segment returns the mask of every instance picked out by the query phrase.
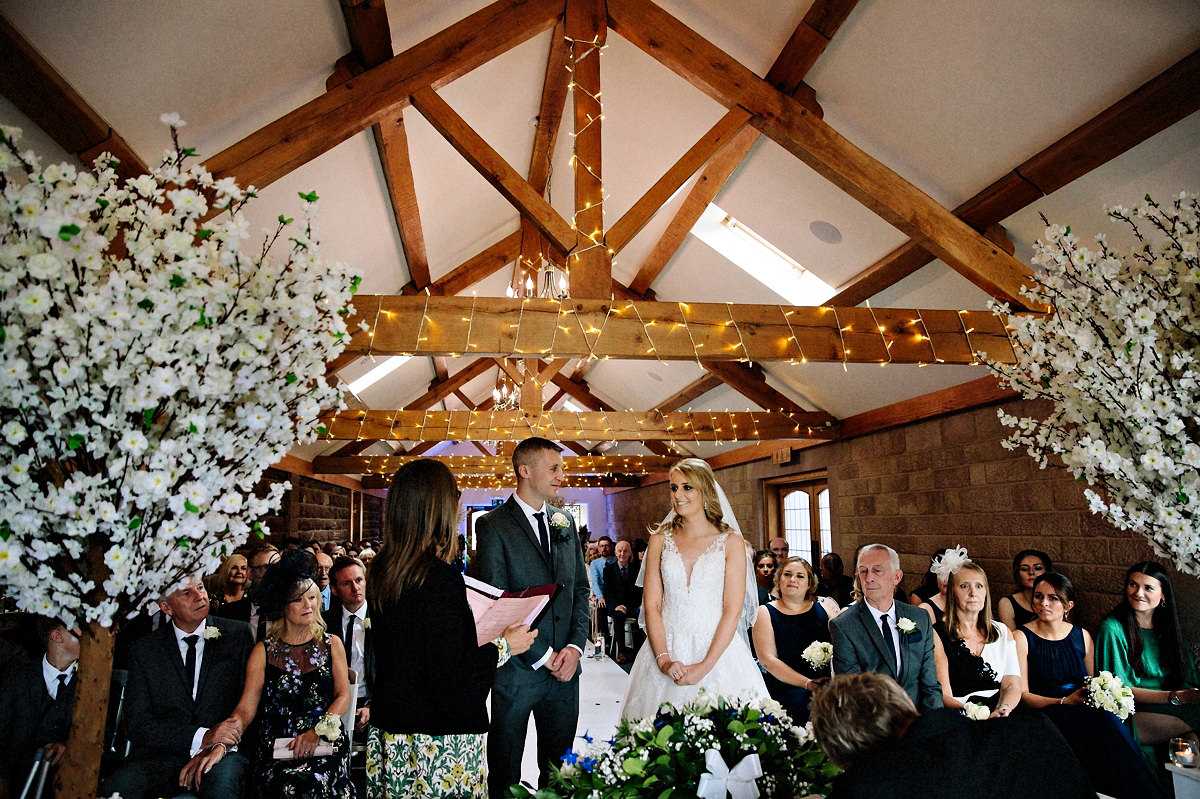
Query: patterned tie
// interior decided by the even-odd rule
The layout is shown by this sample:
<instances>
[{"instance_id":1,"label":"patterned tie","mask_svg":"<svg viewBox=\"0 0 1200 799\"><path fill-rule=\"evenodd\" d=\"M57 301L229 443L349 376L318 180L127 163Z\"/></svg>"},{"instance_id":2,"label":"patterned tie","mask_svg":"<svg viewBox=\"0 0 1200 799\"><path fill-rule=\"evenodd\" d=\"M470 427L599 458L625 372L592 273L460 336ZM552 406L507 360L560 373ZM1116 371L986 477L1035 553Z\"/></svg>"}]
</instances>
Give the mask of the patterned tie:
<instances>
[{"instance_id":1,"label":"patterned tie","mask_svg":"<svg viewBox=\"0 0 1200 799\"><path fill-rule=\"evenodd\" d=\"M540 511L533 514L537 520L539 532L539 539L545 556L550 559L550 549L547 529L544 518L544 512Z\"/></svg>"},{"instance_id":2,"label":"patterned tie","mask_svg":"<svg viewBox=\"0 0 1200 799\"><path fill-rule=\"evenodd\" d=\"M891 658L891 663L894 672L898 677L899 675L896 647L891 632L890 617L887 613L881 616L881 629L884 641Z\"/></svg>"},{"instance_id":3,"label":"patterned tie","mask_svg":"<svg viewBox=\"0 0 1200 799\"><path fill-rule=\"evenodd\" d=\"M188 647L185 659L185 673L188 679L188 684L189 692L195 699L196 665L196 645L199 639L198 635L193 634L184 637L184 640Z\"/></svg>"}]
</instances>

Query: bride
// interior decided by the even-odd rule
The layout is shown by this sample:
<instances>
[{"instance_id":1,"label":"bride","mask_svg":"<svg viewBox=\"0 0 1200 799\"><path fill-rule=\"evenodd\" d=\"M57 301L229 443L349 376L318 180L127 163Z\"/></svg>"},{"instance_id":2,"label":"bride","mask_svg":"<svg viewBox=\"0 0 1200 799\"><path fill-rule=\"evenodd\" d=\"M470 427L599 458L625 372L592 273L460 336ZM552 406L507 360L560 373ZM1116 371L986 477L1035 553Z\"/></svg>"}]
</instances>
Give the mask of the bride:
<instances>
[{"instance_id":1,"label":"bride","mask_svg":"<svg viewBox=\"0 0 1200 799\"><path fill-rule=\"evenodd\" d=\"M703 687L712 694L749 701L768 697L765 683L753 659L743 629L747 608L749 567L743 539L724 519L727 504L707 462L692 457L678 462L669 472L672 512L651 537L645 559L643 610L649 643L641 648L630 673L629 689L623 703L623 719L653 718L664 701L678 706L693 700Z\"/></svg>"}]
</instances>

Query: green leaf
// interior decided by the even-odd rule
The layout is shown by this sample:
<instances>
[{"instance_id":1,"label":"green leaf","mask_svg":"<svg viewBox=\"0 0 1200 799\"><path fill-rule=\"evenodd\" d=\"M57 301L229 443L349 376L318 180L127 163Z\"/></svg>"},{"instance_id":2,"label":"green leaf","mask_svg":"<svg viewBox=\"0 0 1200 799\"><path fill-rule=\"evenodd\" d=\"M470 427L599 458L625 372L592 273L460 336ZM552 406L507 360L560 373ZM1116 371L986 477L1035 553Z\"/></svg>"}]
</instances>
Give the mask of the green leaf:
<instances>
[{"instance_id":1,"label":"green leaf","mask_svg":"<svg viewBox=\"0 0 1200 799\"><path fill-rule=\"evenodd\" d=\"M194 422L189 424L189 432L193 434L197 434L199 432L198 428Z\"/></svg>"},{"instance_id":2,"label":"green leaf","mask_svg":"<svg viewBox=\"0 0 1200 799\"><path fill-rule=\"evenodd\" d=\"M316 429L317 434L323 436L328 434L328 430L326 426L320 424Z\"/></svg>"},{"instance_id":3,"label":"green leaf","mask_svg":"<svg viewBox=\"0 0 1200 799\"><path fill-rule=\"evenodd\" d=\"M177 541L177 547L184 549L191 549L191 544L190 539L182 538Z\"/></svg>"},{"instance_id":4,"label":"green leaf","mask_svg":"<svg viewBox=\"0 0 1200 799\"><path fill-rule=\"evenodd\" d=\"M1189 497L1183 489L1179 489L1177 496L1177 501L1182 504L1187 504L1189 501Z\"/></svg>"},{"instance_id":5,"label":"green leaf","mask_svg":"<svg viewBox=\"0 0 1200 799\"><path fill-rule=\"evenodd\" d=\"M284 225L288 225L292 223L295 219L286 217L282 213L278 217L278 222Z\"/></svg>"},{"instance_id":6,"label":"green leaf","mask_svg":"<svg viewBox=\"0 0 1200 799\"><path fill-rule=\"evenodd\" d=\"M58 234L59 238L64 241L70 241L73 237L81 232L81 228L77 225L73 224L67 224L60 227Z\"/></svg>"},{"instance_id":7,"label":"green leaf","mask_svg":"<svg viewBox=\"0 0 1200 799\"><path fill-rule=\"evenodd\" d=\"M185 500L184 506L186 511L193 513L199 513L200 509L189 501Z\"/></svg>"},{"instance_id":8,"label":"green leaf","mask_svg":"<svg viewBox=\"0 0 1200 799\"><path fill-rule=\"evenodd\" d=\"M292 385L296 384L298 381L297 375L293 373L289 373L285 379L287 384Z\"/></svg>"},{"instance_id":9,"label":"green leaf","mask_svg":"<svg viewBox=\"0 0 1200 799\"><path fill-rule=\"evenodd\" d=\"M2 326L0 326L0 344L5 343L7 336L6 329Z\"/></svg>"},{"instance_id":10,"label":"green leaf","mask_svg":"<svg viewBox=\"0 0 1200 799\"><path fill-rule=\"evenodd\" d=\"M645 772L646 761L639 758L630 757L625 759L622 764L622 769L628 774L638 776L642 776Z\"/></svg>"},{"instance_id":11,"label":"green leaf","mask_svg":"<svg viewBox=\"0 0 1200 799\"><path fill-rule=\"evenodd\" d=\"M128 526L128 530L136 530L140 528L142 524L142 517L134 517L129 521Z\"/></svg>"},{"instance_id":12,"label":"green leaf","mask_svg":"<svg viewBox=\"0 0 1200 799\"><path fill-rule=\"evenodd\" d=\"M97 199L97 203L98 207L102 210L108 207L109 201L102 197Z\"/></svg>"},{"instance_id":13,"label":"green leaf","mask_svg":"<svg viewBox=\"0 0 1200 799\"><path fill-rule=\"evenodd\" d=\"M201 240L205 240L209 238L214 234L214 230L205 228L204 228L197 231L196 236Z\"/></svg>"},{"instance_id":14,"label":"green leaf","mask_svg":"<svg viewBox=\"0 0 1200 799\"><path fill-rule=\"evenodd\" d=\"M265 539L266 535L262 527L261 523L255 522L252 528L252 533L261 539Z\"/></svg>"},{"instance_id":15,"label":"green leaf","mask_svg":"<svg viewBox=\"0 0 1200 799\"><path fill-rule=\"evenodd\" d=\"M655 743L659 746L665 748L674 732L674 728L670 725L666 725L661 728L655 739Z\"/></svg>"},{"instance_id":16,"label":"green leaf","mask_svg":"<svg viewBox=\"0 0 1200 799\"><path fill-rule=\"evenodd\" d=\"M67 443L68 448L71 452L77 450L84 442L84 438L82 434L77 433L70 436Z\"/></svg>"},{"instance_id":17,"label":"green leaf","mask_svg":"<svg viewBox=\"0 0 1200 799\"><path fill-rule=\"evenodd\" d=\"M0 524L0 541L7 541L11 534L11 529L7 521L2 521Z\"/></svg>"},{"instance_id":18,"label":"green leaf","mask_svg":"<svg viewBox=\"0 0 1200 799\"><path fill-rule=\"evenodd\" d=\"M299 193L299 197L307 202L315 202L319 199L317 194L315 191L311 191L307 193Z\"/></svg>"},{"instance_id":19,"label":"green leaf","mask_svg":"<svg viewBox=\"0 0 1200 799\"><path fill-rule=\"evenodd\" d=\"M347 316L350 312L348 308L343 308L337 311L338 315Z\"/></svg>"},{"instance_id":20,"label":"green leaf","mask_svg":"<svg viewBox=\"0 0 1200 799\"><path fill-rule=\"evenodd\" d=\"M362 277L359 275L355 275L351 281L351 285L350 289L352 294L356 293L362 281Z\"/></svg>"},{"instance_id":21,"label":"green leaf","mask_svg":"<svg viewBox=\"0 0 1200 799\"><path fill-rule=\"evenodd\" d=\"M207 328L211 328L213 324L211 320L207 317L203 308L200 308L200 315L196 326L201 326Z\"/></svg>"},{"instance_id":22,"label":"green leaf","mask_svg":"<svg viewBox=\"0 0 1200 799\"><path fill-rule=\"evenodd\" d=\"M187 147L182 150L182 155L185 157L191 157L195 155L197 151L194 147Z\"/></svg>"},{"instance_id":23,"label":"green leaf","mask_svg":"<svg viewBox=\"0 0 1200 799\"><path fill-rule=\"evenodd\" d=\"M154 305L153 301L148 298L145 298L137 303L137 307L141 308L143 310L149 312L154 309Z\"/></svg>"},{"instance_id":24,"label":"green leaf","mask_svg":"<svg viewBox=\"0 0 1200 799\"><path fill-rule=\"evenodd\" d=\"M179 274L174 274L170 279L170 286L173 288L178 288L182 287L186 284L186 280L183 276Z\"/></svg>"},{"instance_id":25,"label":"green leaf","mask_svg":"<svg viewBox=\"0 0 1200 799\"><path fill-rule=\"evenodd\" d=\"M1131 340L1126 342L1125 347L1125 351L1127 356L1131 354L1134 346L1134 342L1135 341Z\"/></svg>"},{"instance_id":26,"label":"green leaf","mask_svg":"<svg viewBox=\"0 0 1200 799\"><path fill-rule=\"evenodd\" d=\"M153 426L154 422L154 409L148 408L143 411L143 416L144 426L148 428Z\"/></svg>"}]
</instances>

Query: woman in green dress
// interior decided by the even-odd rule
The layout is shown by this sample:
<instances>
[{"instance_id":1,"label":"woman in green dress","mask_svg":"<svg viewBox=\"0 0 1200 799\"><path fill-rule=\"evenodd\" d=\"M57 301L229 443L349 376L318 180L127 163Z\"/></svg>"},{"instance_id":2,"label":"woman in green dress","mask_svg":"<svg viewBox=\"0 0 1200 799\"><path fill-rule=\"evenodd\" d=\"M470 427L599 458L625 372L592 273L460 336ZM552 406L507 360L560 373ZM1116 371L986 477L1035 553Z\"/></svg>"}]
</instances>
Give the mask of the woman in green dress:
<instances>
[{"instance_id":1,"label":"woman in green dress","mask_svg":"<svg viewBox=\"0 0 1200 799\"><path fill-rule=\"evenodd\" d=\"M1126 573L1123 600L1101 623L1096 636L1095 653L1097 669L1110 671L1132 688L1136 705L1134 729L1140 743L1153 745L1163 743L1175 736L1195 735L1200 726L1200 678L1181 629L1175 595L1169 576L1160 564L1146 561L1134 564Z\"/></svg>"},{"instance_id":2,"label":"woman in green dress","mask_svg":"<svg viewBox=\"0 0 1200 799\"><path fill-rule=\"evenodd\" d=\"M487 791L484 736L489 724L485 703L498 666L528 649L537 633L524 625L511 625L502 636L480 646L461 574L451 565L458 553L459 492L449 468L436 460L422 459L405 464L395 475L388 494L383 547L370 568L367 585L374 650L374 669L368 669L372 687L371 719L367 742L367 797L421 797L485 799Z\"/></svg>"}]
</instances>

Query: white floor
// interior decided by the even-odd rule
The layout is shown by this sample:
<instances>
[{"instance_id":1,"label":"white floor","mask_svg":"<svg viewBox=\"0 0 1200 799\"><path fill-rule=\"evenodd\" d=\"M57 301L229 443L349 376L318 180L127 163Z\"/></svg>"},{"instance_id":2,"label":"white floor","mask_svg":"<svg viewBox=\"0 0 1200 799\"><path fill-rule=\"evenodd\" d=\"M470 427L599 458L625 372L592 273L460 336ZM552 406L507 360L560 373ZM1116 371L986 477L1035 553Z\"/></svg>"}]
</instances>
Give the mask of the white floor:
<instances>
[{"instance_id":1,"label":"white floor","mask_svg":"<svg viewBox=\"0 0 1200 799\"><path fill-rule=\"evenodd\" d=\"M599 740L609 739L613 734L620 716L621 703L626 691L629 678L623 669L608 657L600 658L591 657L593 650L590 645L582 662L582 672L580 680L580 711L577 731L578 735L587 734ZM527 738L522 768L522 781L530 785L537 785L538 770L536 764L535 735L531 721Z\"/></svg>"}]
</instances>

